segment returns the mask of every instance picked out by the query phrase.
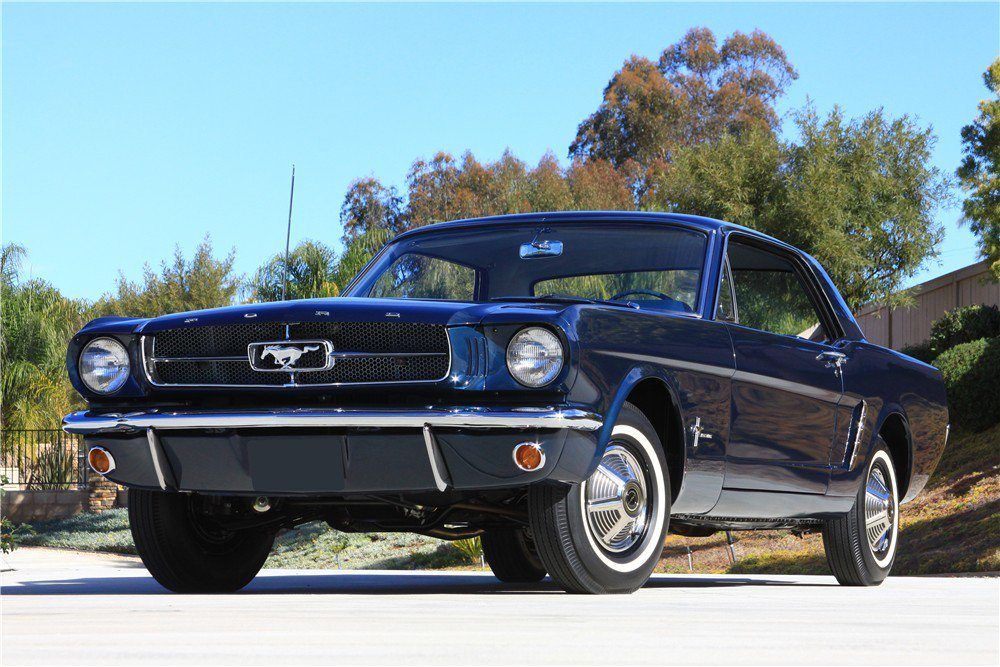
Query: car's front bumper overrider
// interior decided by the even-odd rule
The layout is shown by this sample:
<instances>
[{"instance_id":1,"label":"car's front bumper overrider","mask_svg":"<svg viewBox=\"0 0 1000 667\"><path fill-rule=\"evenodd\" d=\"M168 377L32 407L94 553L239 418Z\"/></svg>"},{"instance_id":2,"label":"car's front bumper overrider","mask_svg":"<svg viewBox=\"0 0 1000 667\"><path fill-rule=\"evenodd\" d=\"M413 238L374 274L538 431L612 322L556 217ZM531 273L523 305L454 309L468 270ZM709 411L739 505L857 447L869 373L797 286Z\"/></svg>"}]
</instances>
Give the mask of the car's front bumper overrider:
<instances>
[{"instance_id":1,"label":"car's front bumper overrider","mask_svg":"<svg viewBox=\"0 0 1000 667\"><path fill-rule=\"evenodd\" d=\"M76 412L64 418L63 429L84 436L88 447L102 447L114 457L116 468L105 476L118 483L141 488L227 494L308 495L342 495L398 492L457 491L517 487L546 479L564 482L582 481L591 472L603 419L590 411L567 407L460 407L415 409L347 408L281 408L242 410L149 409L130 412ZM538 444L545 452L544 464L534 471L519 470L512 457L513 448L524 441Z\"/></svg>"}]
</instances>

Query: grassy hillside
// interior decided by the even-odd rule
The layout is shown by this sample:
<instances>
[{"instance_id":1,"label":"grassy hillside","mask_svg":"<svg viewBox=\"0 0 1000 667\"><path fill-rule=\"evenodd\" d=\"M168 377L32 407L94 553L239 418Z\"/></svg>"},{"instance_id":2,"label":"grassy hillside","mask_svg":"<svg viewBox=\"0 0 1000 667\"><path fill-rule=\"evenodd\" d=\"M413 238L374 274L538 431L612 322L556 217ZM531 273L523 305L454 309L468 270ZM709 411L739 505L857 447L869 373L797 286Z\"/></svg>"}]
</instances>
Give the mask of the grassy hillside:
<instances>
[{"instance_id":1,"label":"grassy hillside","mask_svg":"<svg viewBox=\"0 0 1000 667\"><path fill-rule=\"evenodd\" d=\"M1000 571L1000 424L982 433L953 433L941 463L923 493L914 501L902 506L900 542L893 575ZM658 572L689 572L687 548L691 548L694 571L708 573L790 573L829 574L820 535L810 535L800 538L786 531L734 532L736 563L731 564L722 534L700 539L669 536Z\"/></svg>"}]
</instances>

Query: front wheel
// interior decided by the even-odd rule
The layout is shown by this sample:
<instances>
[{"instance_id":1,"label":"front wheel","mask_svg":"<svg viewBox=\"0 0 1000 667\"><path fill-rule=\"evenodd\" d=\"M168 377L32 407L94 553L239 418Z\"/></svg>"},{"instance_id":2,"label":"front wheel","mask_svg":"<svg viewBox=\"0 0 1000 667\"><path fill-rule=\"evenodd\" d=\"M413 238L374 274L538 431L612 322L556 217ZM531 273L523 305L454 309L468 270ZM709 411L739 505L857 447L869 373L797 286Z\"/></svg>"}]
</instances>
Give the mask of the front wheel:
<instances>
[{"instance_id":1,"label":"front wheel","mask_svg":"<svg viewBox=\"0 0 1000 667\"><path fill-rule=\"evenodd\" d=\"M537 554L531 534L525 529L488 530L482 537L482 545L485 559L496 577L501 581L507 583L535 583L545 578L546 571Z\"/></svg>"},{"instance_id":2,"label":"front wheel","mask_svg":"<svg viewBox=\"0 0 1000 667\"><path fill-rule=\"evenodd\" d=\"M198 511L195 497L187 494L129 489L128 508L131 530L138 554L151 575L164 587L175 592L231 592L243 588L256 576L270 552L275 534L268 530L252 530L228 531L214 524Z\"/></svg>"},{"instance_id":3,"label":"front wheel","mask_svg":"<svg viewBox=\"0 0 1000 667\"><path fill-rule=\"evenodd\" d=\"M529 519L539 557L552 578L569 593L628 593L640 588L648 579L660 557L668 526L671 500L669 479L663 447L655 430L640 410L626 402L614 427L610 441L595 472L584 482L570 486L540 485L529 488Z\"/></svg>"},{"instance_id":4,"label":"front wheel","mask_svg":"<svg viewBox=\"0 0 1000 667\"><path fill-rule=\"evenodd\" d=\"M829 566L839 583L843 585L865 586L878 585L887 577L894 561L898 536L899 506L895 467L885 441L879 436L853 507L849 513L827 522L823 529L823 541Z\"/></svg>"}]
</instances>

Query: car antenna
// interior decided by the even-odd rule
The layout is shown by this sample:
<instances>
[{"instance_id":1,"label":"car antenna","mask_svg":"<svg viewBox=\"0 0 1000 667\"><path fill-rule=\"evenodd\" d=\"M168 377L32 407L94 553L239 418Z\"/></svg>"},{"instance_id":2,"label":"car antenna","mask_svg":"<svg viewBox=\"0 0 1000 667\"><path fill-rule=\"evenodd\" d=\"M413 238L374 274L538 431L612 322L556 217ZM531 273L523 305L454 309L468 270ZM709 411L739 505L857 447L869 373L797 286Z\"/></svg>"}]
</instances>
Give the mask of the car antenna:
<instances>
[{"instance_id":1,"label":"car antenna","mask_svg":"<svg viewBox=\"0 0 1000 667\"><path fill-rule=\"evenodd\" d=\"M286 244L284 260L281 297L282 302L286 299L288 278L289 258L290 234L294 195L295 173L295 166L293 162L291 176L291 187L289 205L288 221L286 232Z\"/></svg>"}]
</instances>

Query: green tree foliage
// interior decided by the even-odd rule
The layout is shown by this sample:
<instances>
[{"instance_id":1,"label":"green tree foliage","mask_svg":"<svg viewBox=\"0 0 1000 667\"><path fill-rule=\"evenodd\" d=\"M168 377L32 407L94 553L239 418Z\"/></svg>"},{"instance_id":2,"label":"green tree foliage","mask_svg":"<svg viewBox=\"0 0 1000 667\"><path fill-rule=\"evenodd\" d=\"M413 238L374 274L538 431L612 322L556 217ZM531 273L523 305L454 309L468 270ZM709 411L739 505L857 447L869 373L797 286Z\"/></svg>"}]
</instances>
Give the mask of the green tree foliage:
<instances>
[{"instance_id":1,"label":"green tree foliage","mask_svg":"<svg viewBox=\"0 0 1000 667\"><path fill-rule=\"evenodd\" d=\"M1000 421L1000 386L996 383L1000 373L1000 337L982 339L957 345L938 356L934 363L941 371L946 387L951 423L975 431L982 430Z\"/></svg>"},{"instance_id":2,"label":"green tree foliage","mask_svg":"<svg viewBox=\"0 0 1000 667\"><path fill-rule=\"evenodd\" d=\"M961 129L965 155L957 174L969 196L963 204L964 218L978 238L981 256L989 262L993 275L1000 279L1000 171L1000 69L1000 57L990 65L984 76L985 84L992 96L980 103L978 119Z\"/></svg>"},{"instance_id":3,"label":"green tree foliage","mask_svg":"<svg viewBox=\"0 0 1000 667\"><path fill-rule=\"evenodd\" d=\"M810 107L795 116L798 139L784 142L766 130L754 129L742 135L727 134L717 142L678 149L670 166L657 177L647 197L647 206L673 211L694 212L735 222L772 235L809 252L825 266L852 309L874 300L897 304L906 297L897 293L903 281L917 271L926 258L933 256L942 231L933 219L934 210L949 201L949 180L929 164L934 141L931 130L918 127L909 116L891 120L879 109L857 120L845 120L838 108L822 119Z\"/></svg>"},{"instance_id":4,"label":"green tree foliage","mask_svg":"<svg viewBox=\"0 0 1000 667\"><path fill-rule=\"evenodd\" d=\"M67 345L71 337L90 316L90 311L86 304L65 298L52 285L40 280L21 281L20 262L26 252L18 246L6 245L0 255L0 318L2 325L0 332L0 424L5 429L58 428L61 418L79 403L68 382L65 371L65 360Z\"/></svg>"},{"instance_id":5,"label":"green tree foliage","mask_svg":"<svg viewBox=\"0 0 1000 667\"><path fill-rule=\"evenodd\" d=\"M384 186L375 178L369 177L356 180L349 186L341 208L340 221L343 228L342 242L347 246L356 239L373 230L384 230L393 234L403 231L406 227L403 208L403 200L394 188Z\"/></svg>"},{"instance_id":6,"label":"green tree foliage","mask_svg":"<svg viewBox=\"0 0 1000 667\"><path fill-rule=\"evenodd\" d=\"M595 112L581 123L569 151L571 157L604 159L619 168L634 160L646 170L657 168L670 161L676 149L716 140L728 134L741 134L752 129L775 131L780 121L773 105L797 75L781 47L769 36L757 29L749 34L734 32L719 46L713 32L706 28L693 28L677 43L667 47L656 64L646 58L632 56L612 78L604 91L602 102Z\"/></svg>"},{"instance_id":7,"label":"green tree foliage","mask_svg":"<svg viewBox=\"0 0 1000 667\"><path fill-rule=\"evenodd\" d=\"M378 298L397 298L473 300L475 286L475 271L468 267L451 262L421 255L408 255L398 258L371 288L370 296Z\"/></svg>"},{"instance_id":8,"label":"green tree foliage","mask_svg":"<svg viewBox=\"0 0 1000 667\"><path fill-rule=\"evenodd\" d=\"M1000 337L1000 309L995 305L980 304L953 309L944 313L942 317L932 323L929 341L932 353L937 356L957 345L974 341L979 339Z\"/></svg>"},{"instance_id":9,"label":"green tree foliage","mask_svg":"<svg viewBox=\"0 0 1000 667\"><path fill-rule=\"evenodd\" d=\"M460 160L447 153L438 153L428 160L415 160L407 176L407 189L405 198L373 177L352 182L342 205L340 217L344 230L345 251L338 258L328 246L312 241L302 243L290 254L288 298L306 298L338 295L383 245L399 232L435 222L470 217L550 210L610 210L633 209L635 205L628 176L604 160L577 160L565 169L551 153L545 154L534 168L507 151L495 162L481 162L468 152ZM253 301L273 301L280 298L284 257L277 253L254 272L242 294ZM141 288L129 285L124 293L147 294L158 279L154 276L154 281Z\"/></svg>"},{"instance_id":10,"label":"green tree foliage","mask_svg":"<svg viewBox=\"0 0 1000 667\"><path fill-rule=\"evenodd\" d=\"M211 240L207 235L196 249L191 260L185 258L178 246L171 262L163 261L158 274L147 263L144 268L144 276L141 283L131 282L122 275L118 277L116 294L102 298L98 305L103 314L114 314L139 317L154 317L165 314L230 305L239 291L243 277L234 274L235 249L222 259L214 257Z\"/></svg>"},{"instance_id":11,"label":"green tree foliage","mask_svg":"<svg viewBox=\"0 0 1000 667\"><path fill-rule=\"evenodd\" d=\"M408 199L404 216L412 228L435 222L470 217L553 210L618 210L635 208L627 176L605 161L576 161L564 170L552 154L546 154L533 169L507 151L495 162L480 163L471 153L466 153L460 162L447 153L438 153L430 161L416 160L408 175Z\"/></svg>"},{"instance_id":12,"label":"green tree foliage","mask_svg":"<svg viewBox=\"0 0 1000 667\"><path fill-rule=\"evenodd\" d=\"M385 229L374 228L357 238L347 247L337 263L335 277L336 283L346 288L352 279L359 274L364 267L379 250L392 238L392 233Z\"/></svg>"},{"instance_id":13,"label":"green tree foliage","mask_svg":"<svg viewBox=\"0 0 1000 667\"><path fill-rule=\"evenodd\" d=\"M307 240L300 243L290 252L287 278L288 286L286 299L296 299L337 296L341 289L337 273L338 268L335 253L331 248L320 242ZM246 286L245 293L247 300L255 302L267 302L280 300L282 295L282 287L285 275L285 260L284 253L278 253L256 271Z\"/></svg>"}]
</instances>

